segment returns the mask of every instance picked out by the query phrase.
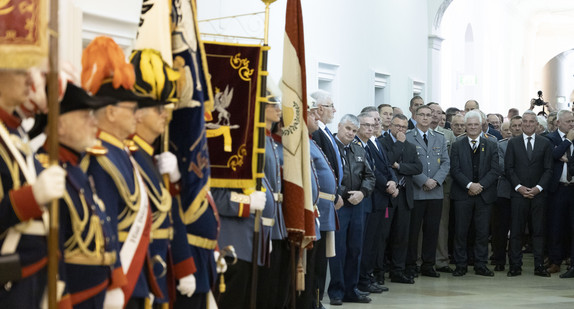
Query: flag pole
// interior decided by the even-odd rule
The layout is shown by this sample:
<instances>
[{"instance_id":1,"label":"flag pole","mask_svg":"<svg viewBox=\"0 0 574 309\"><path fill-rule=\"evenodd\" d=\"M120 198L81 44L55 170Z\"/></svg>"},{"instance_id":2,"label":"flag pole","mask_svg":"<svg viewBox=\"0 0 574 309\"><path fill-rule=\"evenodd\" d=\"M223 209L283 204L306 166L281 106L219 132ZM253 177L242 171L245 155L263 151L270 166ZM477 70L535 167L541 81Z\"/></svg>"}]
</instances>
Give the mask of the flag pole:
<instances>
[{"instance_id":1,"label":"flag pole","mask_svg":"<svg viewBox=\"0 0 574 309\"><path fill-rule=\"evenodd\" d=\"M169 143L170 139L169 134L169 125L173 115L173 111L175 107L175 103L171 103L164 106L165 109L167 114L164 133L162 135L162 147L161 151L164 152L168 152L169 150ZM170 190L170 183L169 174L162 174L164 185L166 189Z\"/></svg>"},{"instance_id":2,"label":"flag pole","mask_svg":"<svg viewBox=\"0 0 574 309\"><path fill-rule=\"evenodd\" d=\"M261 211L256 211L253 237L252 260L251 293L250 309L256 309L257 284L258 262L258 254L260 227L260 224L262 213ZM265 73L261 75L260 98L267 98L267 72L268 46L269 22L269 16L270 4L277 0L261 0L266 5L265 12L264 39L262 54L262 59L261 70ZM264 173L264 167L265 153L258 153L257 156L257 167L256 165L257 174L260 175ZM257 144L259 149L265 149L265 127L258 127L258 139ZM265 123L265 110L260 107L258 116L260 123ZM256 190L262 190L262 178L258 177L256 180Z\"/></svg>"},{"instance_id":3,"label":"flag pole","mask_svg":"<svg viewBox=\"0 0 574 309\"><path fill-rule=\"evenodd\" d=\"M59 25L58 20L59 4L59 0L50 0L49 39L49 65L47 79L48 91L48 135L49 155L50 165L58 165L58 150L59 146L58 141L57 123L60 110L58 102L59 92L58 78L59 64L59 58L58 33ZM49 214L48 251L48 308L53 309L58 308L57 293L58 269L59 236L59 199L55 199L50 203Z\"/></svg>"}]
</instances>

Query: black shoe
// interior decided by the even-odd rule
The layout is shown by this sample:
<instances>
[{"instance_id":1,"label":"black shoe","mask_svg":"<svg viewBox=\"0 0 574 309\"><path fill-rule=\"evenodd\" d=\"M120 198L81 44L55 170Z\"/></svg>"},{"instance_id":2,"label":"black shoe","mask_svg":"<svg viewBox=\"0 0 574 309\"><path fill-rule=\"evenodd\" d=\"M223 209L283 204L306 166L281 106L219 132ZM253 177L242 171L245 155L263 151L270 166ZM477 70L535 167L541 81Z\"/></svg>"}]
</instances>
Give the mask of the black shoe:
<instances>
[{"instance_id":1,"label":"black shoe","mask_svg":"<svg viewBox=\"0 0 574 309\"><path fill-rule=\"evenodd\" d=\"M440 276L440 275L437 271L433 270L435 269L431 267L427 269L422 269L421 271L421 275L424 276L436 278L439 278Z\"/></svg>"},{"instance_id":2,"label":"black shoe","mask_svg":"<svg viewBox=\"0 0 574 309\"><path fill-rule=\"evenodd\" d=\"M503 265L497 264L494 269L494 271L503 271L505 270L505 266Z\"/></svg>"},{"instance_id":3,"label":"black shoe","mask_svg":"<svg viewBox=\"0 0 574 309\"><path fill-rule=\"evenodd\" d=\"M367 296L361 295L356 296L358 297L350 298L344 298L343 300L344 302L359 303L370 303L372 299Z\"/></svg>"},{"instance_id":4,"label":"black shoe","mask_svg":"<svg viewBox=\"0 0 574 309\"><path fill-rule=\"evenodd\" d=\"M413 278L407 276L403 273L398 273L396 274L392 274L391 277L391 282L398 283L410 284L414 284L415 282Z\"/></svg>"},{"instance_id":5,"label":"black shoe","mask_svg":"<svg viewBox=\"0 0 574 309\"><path fill-rule=\"evenodd\" d=\"M319 303L319 307L316 308L318 309L326 309L320 301Z\"/></svg>"},{"instance_id":6,"label":"black shoe","mask_svg":"<svg viewBox=\"0 0 574 309\"><path fill-rule=\"evenodd\" d=\"M337 298L332 298L334 299L330 299L330 305L337 306L339 306L343 304L342 300Z\"/></svg>"},{"instance_id":7,"label":"black shoe","mask_svg":"<svg viewBox=\"0 0 574 309\"><path fill-rule=\"evenodd\" d=\"M522 275L521 274L521 268L515 268L511 267L507 274L508 277L513 277Z\"/></svg>"},{"instance_id":8,"label":"black shoe","mask_svg":"<svg viewBox=\"0 0 574 309\"><path fill-rule=\"evenodd\" d=\"M358 289L355 289L355 293L359 294L357 295L362 295L366 296L370 295L370 293L365 287L364 291L363 289L356 288Z\"/></svg>"},{"instance_id":9,"label":"black shoe","mask_svg":"<svg viewBox=\"0 0 574 309\"><path fill-rule=\"evenodd\" d=\"M412 279L413 279L418 277L418 273L417 273L415 268L407 268L404 273L405 273L406 276Z\"/></svg>"},{"instance_id":10,"label":"black shoe","mask_svg":"<svg viewBox=\"0 0 574 309\"><path fill-rule=\"evenodd\" d=\"M494 276L494 274L491 270L486 267L488 266L482 266L478 267L475 267L474 270L476 275L492 277Z\"/></svg>"},{"instance_id":11,"label":"black shoe","mask_svg":"<svg viewBox=\"0 0 574 309\"><path fill-rule=\"evenodd\" d=\"M364 292L373 293L379 294L383 292L384 291L383 287L375 283L372 283L366 287L358 287L359 291L363 292L358 294L361 295L367 296L368 294L365 295Z\"/></svg>"},{"instance_id":12,"label":"black shoe","mask_svg":"<svg viewBox=\"0 0 574 309\"><path fill-rule=\"evenodd\" d=\"M380 289L384 292L388 292L389 290L389 288L377 283L373 283L372 285L373 285Z\"/></svg>"},{"instance_id":13,"label":"black shoe","mask_svg":"<svg viewBox=\"0 0 574 309\"><path fill-rule=\"evenodd\" d=\"M566 272L560 275L559 277L562 278L574 278L574 267L570 267L570 269Z\"/></svg>"},{"instance_id":14,"label":"black shoe","mask_svg":"<svg viewBox=\"0 0 574 309\"><path fill-rule=\"evenodd\" d=\"M444 266L444 267L437 268L436 271L446 273L453 273L453 269L448 266Z\"/></svg>"},{"instance_id":15,"label":"black shoe","mask_svg":"<svg viewBox=\"0 0 574 309\"><path fill-rule=\"evenodd\" d=\"M457 266L453 272L453 276L458 277L466 275L467 271L467 267L465 266Z\"/></svg>"},{"instance_id":16,"label":"black shoe","mask_svg":"<svg viewBox=\"0 0 574 309\"><path fill-rule=\"evenodd\" d=\"M536 276L547 277L551 277L551 275L544 266L540 266L535 269L534 273Z\"/></svg>"}]
</instances>

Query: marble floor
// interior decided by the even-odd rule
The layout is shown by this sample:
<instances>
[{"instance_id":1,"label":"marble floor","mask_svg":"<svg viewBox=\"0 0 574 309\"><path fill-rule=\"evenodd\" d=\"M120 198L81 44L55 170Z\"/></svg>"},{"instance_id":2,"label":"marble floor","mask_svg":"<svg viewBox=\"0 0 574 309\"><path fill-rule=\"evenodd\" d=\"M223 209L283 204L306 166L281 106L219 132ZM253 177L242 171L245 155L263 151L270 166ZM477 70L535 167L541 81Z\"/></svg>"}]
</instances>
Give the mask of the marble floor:
<instances>
[{"instance_id":1,"label":"marble floor","mask_svg":"<svg viewBox=\"0 0 574 309\"><path fill-rule=\"evenodd\" d=\"M462 277L454 277L450 274L441 273L441 278L418 277L414 285L391 283L389 279L386 285L391 291L380 294L371 294L372 302L368 304L345 303L341 306L330 306L327 294L323 303L327 309L348 308L370 309L375 308L422 308L426 309L443 308L453 309L458 308L542 308L547 309L574 308L574 279L561 279L558 274L554 274L549 278L536 277L533 273L533 261L531 255L525 254L522 276L508 278L505 272L495 272L495 277L483 277L475 275L471 266L467 275ZM566 272L566 267L562 265L562 272Z\"/></svg>"}]
</instances>

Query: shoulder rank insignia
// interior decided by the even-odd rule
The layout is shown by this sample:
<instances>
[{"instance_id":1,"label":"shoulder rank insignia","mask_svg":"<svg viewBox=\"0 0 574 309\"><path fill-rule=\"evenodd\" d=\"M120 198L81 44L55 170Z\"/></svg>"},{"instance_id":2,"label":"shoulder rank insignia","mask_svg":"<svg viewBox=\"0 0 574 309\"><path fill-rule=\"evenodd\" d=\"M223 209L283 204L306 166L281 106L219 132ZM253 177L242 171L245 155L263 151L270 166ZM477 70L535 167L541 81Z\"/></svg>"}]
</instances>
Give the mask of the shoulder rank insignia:
<instances>
[{"instance_id":1,"label":"shoulder rank insignia","mask_svg":"<svg viewBox=\"0 0 574 309\"><path fill-rule=\"evenodd\" d=\"M124 140L124 144L128 149L131 153L133 153L139 150L139 148L134 141L130 139L131 140Z\"/></svg>"},{"instance_id":2,"label":"shoulder rank insignia","mask_svg":"<svg viewBox=\"0 0 574 309\"><path fill-rule=\"evenodd\" d=\"M37 153L35 156L38 161L44 168L48 168L50 164L50 159L48 154L46 153Z\"/></svg>"},{"instance_id":3,"label":"shoulder rank insignia","mask_svg":"<svg viewBox=\"0 0 574 309\"><path fill-rule=\"evenodd\" d=\"M103 156L107 154L108 153L108 149L103 146L102 145L101 140L97 140L96 144L94 146L90 147L86 150L87 154L91 155L92 156Z\"/></svg>"}]
</instances>

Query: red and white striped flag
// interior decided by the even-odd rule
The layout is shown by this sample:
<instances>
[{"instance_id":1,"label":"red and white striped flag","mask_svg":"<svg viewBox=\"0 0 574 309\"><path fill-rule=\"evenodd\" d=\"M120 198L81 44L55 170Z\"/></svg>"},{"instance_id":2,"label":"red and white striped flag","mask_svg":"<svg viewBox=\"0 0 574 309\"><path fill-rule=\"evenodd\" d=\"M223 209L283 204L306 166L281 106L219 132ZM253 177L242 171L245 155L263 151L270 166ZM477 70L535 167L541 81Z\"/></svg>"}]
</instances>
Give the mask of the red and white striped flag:
<instances>
[{"instance_id":1,"label":"red and white striped flag","mask_svg":"<svg viewBox=\"0 0 574 309\"><path fill-rule=\"evenodd\" d=\"M300 0L288 0L286 8L286 19L283 60L282 95L283 119L284 124L282 141L283 145L284 163L283 173L284 179L284 198L283 205L286 227L290 233L299 233L303 238L302 246L304 247L315 239L315 221L312 200L311 186L309 133L306 125L307 113L307 101L303 19Z\"/></svg>"}]
</instances>

